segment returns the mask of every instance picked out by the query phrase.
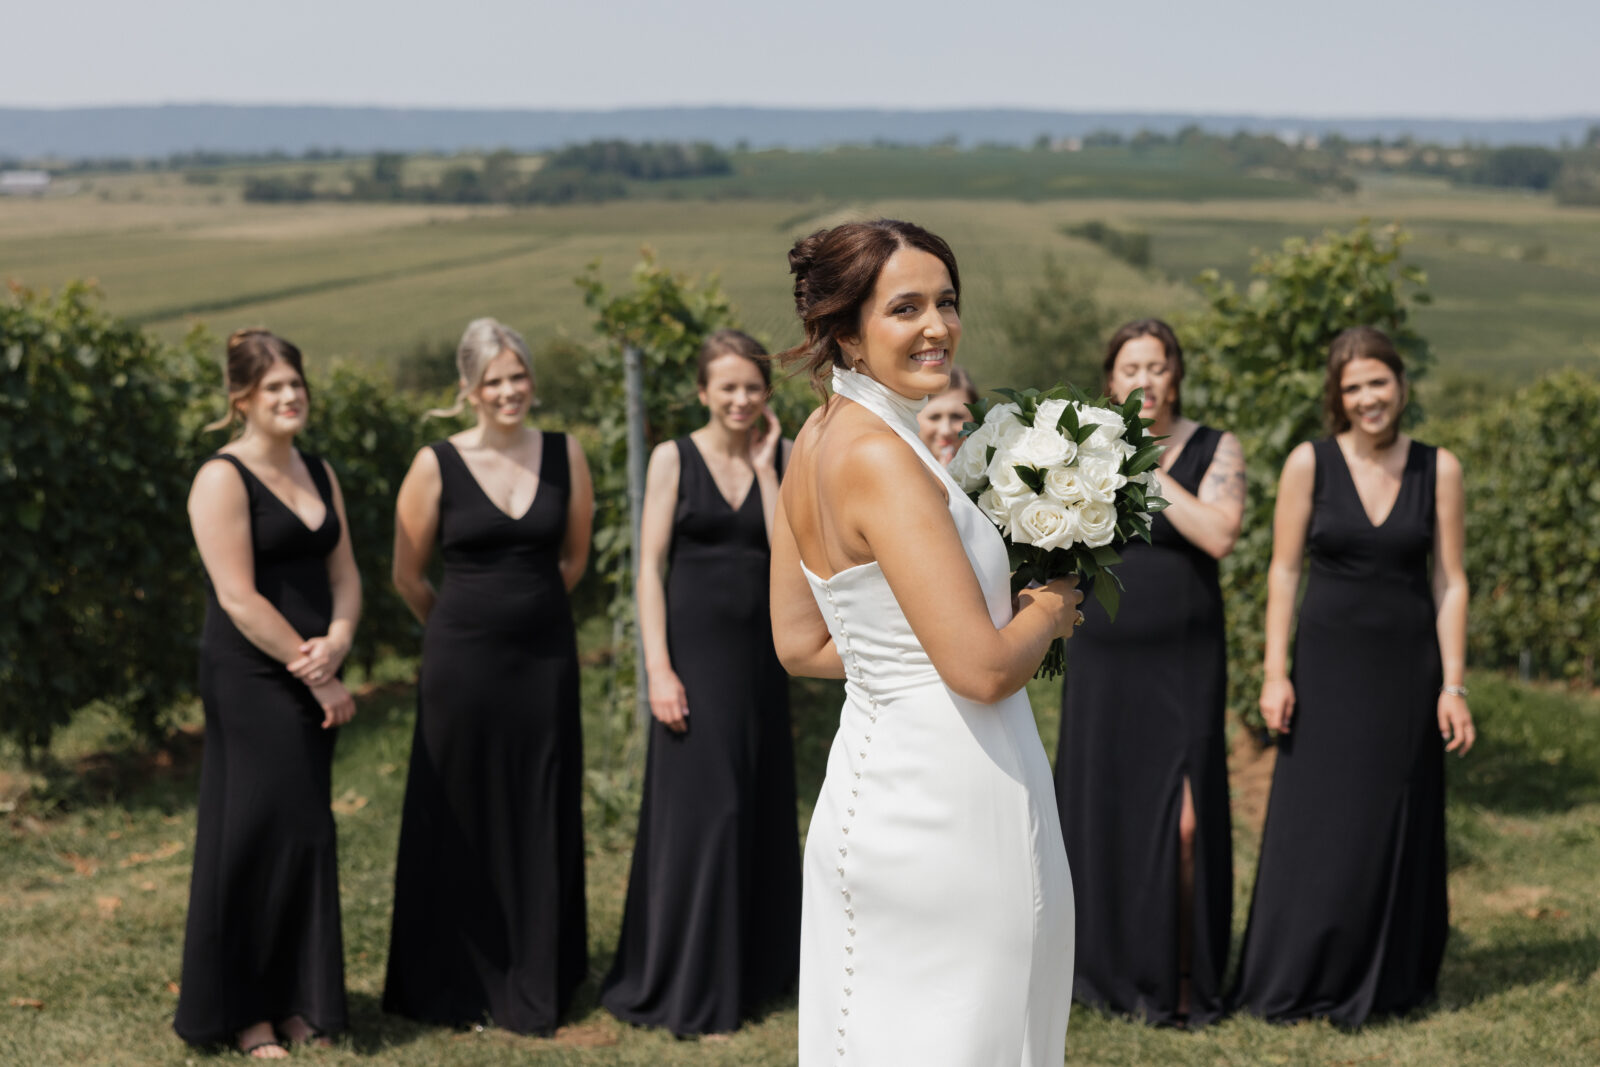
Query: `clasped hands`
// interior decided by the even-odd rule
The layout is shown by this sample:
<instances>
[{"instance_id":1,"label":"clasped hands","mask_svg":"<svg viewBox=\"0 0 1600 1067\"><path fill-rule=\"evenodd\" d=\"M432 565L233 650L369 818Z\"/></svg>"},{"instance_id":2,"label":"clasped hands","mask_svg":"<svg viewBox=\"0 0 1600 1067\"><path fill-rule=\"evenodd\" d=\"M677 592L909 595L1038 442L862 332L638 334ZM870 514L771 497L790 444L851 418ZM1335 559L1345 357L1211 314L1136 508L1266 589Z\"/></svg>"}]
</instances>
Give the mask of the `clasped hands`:
<instances>
[{"instance_id":1,"label":"clasped hands","mask_svg":"<svg viewBox=\"0 0 1600 1067\"><path fill-rule=\"evenodd\" d=\"M305 640L299 647L299 656L286 665L292 675L311 689L324 713L323 728L331 728L345 724L353 717L355 710L353 698L336 675L349 650L349 645L326 635Z\"/></svg>"}]
</instances>

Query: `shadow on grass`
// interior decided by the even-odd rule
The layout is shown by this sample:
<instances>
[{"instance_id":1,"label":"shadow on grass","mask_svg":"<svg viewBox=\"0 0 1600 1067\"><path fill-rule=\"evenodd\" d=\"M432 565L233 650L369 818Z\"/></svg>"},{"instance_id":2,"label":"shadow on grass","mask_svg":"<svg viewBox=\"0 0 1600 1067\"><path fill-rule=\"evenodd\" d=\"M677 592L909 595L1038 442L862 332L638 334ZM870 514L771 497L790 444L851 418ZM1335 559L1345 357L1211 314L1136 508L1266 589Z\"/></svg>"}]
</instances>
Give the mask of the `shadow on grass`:
<instances>
[{"instance_id":1,"label":"shadow on grass","mask_svg":"<svg viewBox=\"0 0 1600 1067\"><path fill-rule=\"evenodd\" d=\"M42 815L113 805L131 812L154 810L170 815L193 804L198 793L198 779L204 747L204 729L198 725L172 730L157 741L129 741L70 760L46 758L34 770L42 781L23 802L33 813ZM341 729L342 744L350 744L375 731L389 729L389 711L397 707L409 713L414 705L414 689L406 683L390 683L362 688L358 696L358 716Z\"/></svg>"},{"instance_id":2,"label":"shadow on grass","mask_svg":"<svg viewBox=\"0 0 1600 1067\"><path fill-rule=\"evenodd\" d=\"M379 1056L390 1050L410 1044L440 1028L381 1011L381 997L370 993L351 992L347 996L349 1019L348 1041L353 1051L364 1056Z\"/></svg>"},{"instance_id":3,"label":"shadow on grass","mask_svg":"<svg viewBox=\"0 0 1600 1067\"><path fill-rule=\"evenodd\" d=\"M1448 953L1441 972L1439 1010L1452 1010L1468 1006L1504 992L1545 982L1567 981L1575 984L1585 982L1600 969L1600 938L1593 933L1563 934L1553 930L1484 945L1468 945Z\"/></svg>"}]
</instances>

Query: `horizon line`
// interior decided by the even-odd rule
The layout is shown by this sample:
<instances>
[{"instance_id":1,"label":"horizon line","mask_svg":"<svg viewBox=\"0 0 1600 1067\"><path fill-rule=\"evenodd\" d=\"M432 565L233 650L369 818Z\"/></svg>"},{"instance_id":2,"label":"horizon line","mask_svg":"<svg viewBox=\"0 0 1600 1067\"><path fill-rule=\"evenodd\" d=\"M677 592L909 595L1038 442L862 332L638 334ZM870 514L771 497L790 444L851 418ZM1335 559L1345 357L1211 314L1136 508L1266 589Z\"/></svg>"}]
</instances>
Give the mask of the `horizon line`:
<instances>
[{"instance_id":1,"label":"horizon line","mask_svg":"<svg viewBox=\"0 0 1600 1067\"><path fill-rule=\"evenodd\" d=\"M0 104L0 112L35 112L102 111L179 108L365 110L456 113L564 113L600 115L627 112L715 111L819 112L917 114L1008 112L1045 115L1099 115L1124 118L1144 116L1247 119L1258 121L1355 122L1417 121L1471 123L1499 122L1528 123L1600 121L1600 111L1535 114L1449 114L1420 112L1360 113L1271 112L1219 107L1201 110L1189 108L1074 107L1027 104L967 104L932 107L856 104L693 103L560 106L556 105L437 104L307 101L166 100L106 103Z\"/></svg>"}]
</instances>

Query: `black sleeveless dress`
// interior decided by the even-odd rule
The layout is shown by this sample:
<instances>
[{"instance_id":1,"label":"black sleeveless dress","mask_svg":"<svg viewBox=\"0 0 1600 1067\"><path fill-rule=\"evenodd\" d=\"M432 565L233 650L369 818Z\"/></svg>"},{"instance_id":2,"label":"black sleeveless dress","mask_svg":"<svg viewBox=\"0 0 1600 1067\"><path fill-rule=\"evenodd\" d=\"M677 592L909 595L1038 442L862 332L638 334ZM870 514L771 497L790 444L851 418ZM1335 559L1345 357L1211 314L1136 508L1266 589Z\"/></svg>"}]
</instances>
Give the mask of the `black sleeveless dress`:
<instances>
[{"instance_id":1,"label":"black sleeveless dress","mask_svg":"<svg viewBox=\"0 0 1600 1067\"><path fill-rule=\"evenodd\" d=\"M1151 543L1130 542L1116 571L1125 585L1115 622L1092 596L1082 606L1086 621L1070 642L1055 779L1062 830L1073 874L1077 921L1075 1000L1158 1024L1179 1023L1179 827L1184 779L1189 780L1197 819L1188 1025L1208 1024L1220 1016L1231 929L1232 852L1224 722L1226 670L1224 616L1216 560L1195 546L1158 513L1153 522ZM1159 475L1196 494L1221 438L1220 431L1200 425L1168 471Z\"/></svg>"},{"instance_id":2,"label":"black sleeveless dress","mask_svg":"<svg viewBox=\"0 0 1600 1067\"><path fill-rule=\"evenodd\" d=\"M668 645L673 667L686 690L689 731L677 735L653 719L642 804L618 954L603 987L601 1002L620 1019L686 1034L732 1031L762 1003L788 989L798 975L801 877L787 678L774 653L769 610L769 546L759 485L754 483L738 510L726 503L692 439L676 440L680 461L679 485L666 587Z\"/></svg>"},{"instance_id":3,"label":"black sleeveless dress","mask_svg":"<svg viewBox=\"0 0 1600 1067\"><path fill-rule=\"evenodd\" d=\"M445 577L424 631L417 717L402 819L383 1010L427 1022L456 1025L488 1023L520 1033L549 1034L564 1014L588 967L581 811L582 756L575 629L558 557L567 526L569 479L566 435L545 432L536 496L523 516L511 518L490 501L450 442L433 443L441 474L439 533Z\"/></svg>"},{"instance_id":4,"label":"black sleeveless dress","mask_svg":"<svg viewBox=\"0 0 1600 1067\"><path fill-rule=\"evenodd\" d=\"M1342 1026L1357 1027L1373 1016L1405 1013L1433 998L1448 929L1442 742L1435 717L1442 675L1429 573L1435 521L1436 448L1411 443L1398 497L1389 516L1375 527L1367 517L1336 441L1315 441L1316 470L1309 541L1309 578L1299 616L1293 668L1296 708L1289 733L1281 737L1236 994L1239 1008L1276 1022L1323 1016Z\"/></svg>"},{"instance_id":5,"label":"black sleeveless dress","mask_svg":"<svg viewBox=\"0 0 1600 1067\"><path fill-rule=\"evenodd\" d=\"M199 685L204 708L205 728L193 871L183 953L181 990L173 1028L194 1045L229 1042L247 1025L299 1015L318 1031L329 1035L347 1027L335 830L331 807L330 771L337 729L323 729L324 713L310 691L279 662L249 641L221 608L208 575L206 614L201 638ZM319 529L312 530L233 455L216 455L237 468L248 494L255 587L304 638L326 635L334 608L326 561L340 541L341 528L324 462L312 454L301 455L327 511Z\"/></svg>"}]
</instances>

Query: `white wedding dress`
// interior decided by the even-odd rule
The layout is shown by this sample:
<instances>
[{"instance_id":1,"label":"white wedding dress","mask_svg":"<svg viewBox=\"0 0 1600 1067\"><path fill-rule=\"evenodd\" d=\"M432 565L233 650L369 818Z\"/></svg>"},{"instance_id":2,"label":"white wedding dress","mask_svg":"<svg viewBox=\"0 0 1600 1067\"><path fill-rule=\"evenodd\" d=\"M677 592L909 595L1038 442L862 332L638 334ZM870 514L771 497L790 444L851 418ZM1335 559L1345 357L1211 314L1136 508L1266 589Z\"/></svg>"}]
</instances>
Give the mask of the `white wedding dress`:
<instances>
[{"instance_id":1,"label":"white wedding dress","mask_svg":"<svg viewBox=\"0 0 1600 1067\"><path fill-rule=\"evenodd\" d=\"M987 706L957 696L943 682L912 631L877 563L865 563L824 579L804 571L844 663L847 695L805 847L799 1018L799 1061L802 1067L837 1064L877 1067L1059 1067L1063 1060L1072 986L1074 931L1073 894L1050 771L1025 692ZM899 396L864 374L834 371L834 392L869 408L907 442L947 486L951 514L997 627L1012 617L1007 555L1001 536L916 437L918 403Z\"/></svg>"}]
</instances>

